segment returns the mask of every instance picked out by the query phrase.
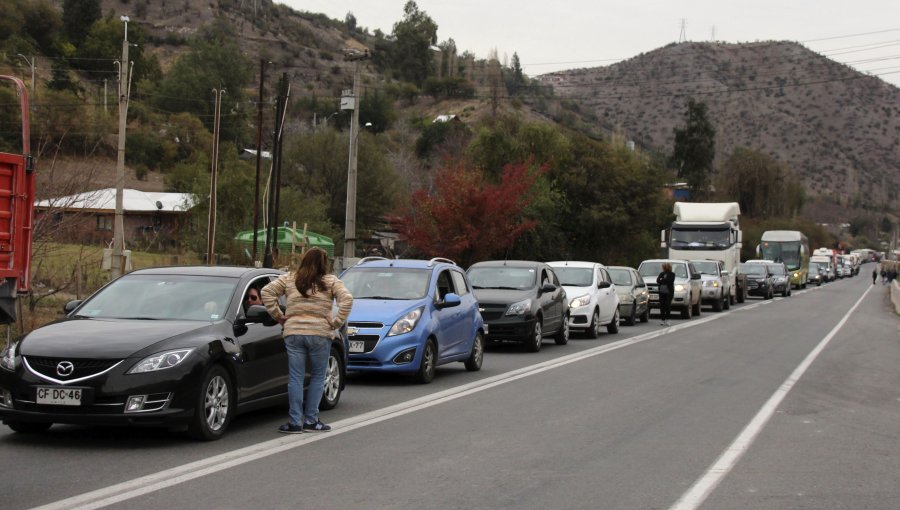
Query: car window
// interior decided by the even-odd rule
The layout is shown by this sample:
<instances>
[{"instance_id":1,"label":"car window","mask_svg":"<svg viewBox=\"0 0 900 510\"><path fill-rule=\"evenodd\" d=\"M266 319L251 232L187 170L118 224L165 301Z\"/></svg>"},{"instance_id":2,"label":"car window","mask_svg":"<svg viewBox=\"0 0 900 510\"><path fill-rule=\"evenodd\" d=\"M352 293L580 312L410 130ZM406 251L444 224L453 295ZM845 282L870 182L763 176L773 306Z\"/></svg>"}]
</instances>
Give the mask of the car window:
<instances>
[{"instance_id":1,"label":"car window","mask_svg":"<svg viewBox=\"0 0 900 510\"><path fill-rule=\"evenodd\" d=\"M272 281L274 278L267 275L258 277L249 282L245 287L241 295L243 296L239 308L239 313L241 314L245 313L248 307L252 305L261 305L263 304L261 300L252 302L248 300L248 297L251 292L251 289L255 289L257 295L261 296L261 292L262 288ZM285 298L283 295L278 297L280 305L284 305Z\"/></svg>"},{"instance_id":2,"label":"car window","mask_svg":"<svg viewBox=\"0 0 900 510\"><path fill-rule=\"evenodd\" d=\"M462 273L458 271L451 271L451 274L456 291L457 294L461 296L468 294L469 292L468 286Z\"/></svg>"},{"instance_id":3,"label":"car window","mask_svg":"<svg viewBox=\"0 0 900 510\"><path fill-rule=\"evenodd\" d=\"M631 280L632 276L630 271L626 269L618 269L612 268L608 270L608 272L612 281L615 285L619 285L628 286L633 285Z\"/></svg>"},{"instance_id":4,"label":"car window","mask_svg":"<svg viewBox=\"0 0 900 510\"><path fill-rule=\"evenodd\" d=\"M80 307L77 315L102 318L131 318L151 320L218 320L224 317L239 280L234 278L182 275L127 275L97 292Z\"/></svg>"},{"instance_id":5,"label":"car window","mask_svg":"<svg viewBox=\"0 0 900 510\"><path fill-rule=\"evenodd\" d=\"M496 289L519 290L531 289L537 286L537 273L534 267L492 266L470 267L467 273L468 279L474 289Z\"/></svg>"},{"instance_id":6,"label":"car window","mask_svg":"<svg viewBox=\"0 0 900 510\"><path fill-rule=\"evenodd\" d=\"M584 287L589 286L593 284L593 270L590 268L566 266L568 267L556 267L554 270L558 277L558 281L563 285L569 286Z\"/></svg>"},{"instance_id":7,"label":"car window","mask_svg":"<svg viewBox=\"0 0 900 510\"><path fill-rule=\"evenodd\" d=\"M450 271L445 269L440 272L438 276L436 289L438 294L438 300L443 301L448 293L455 292L453 283Z\"/></svg>"},{"instance_id":8,"label":"car window","mask_svg":"<svg viewBox=\"0 0 900 510\"><path fill-rule=\"evenodd\" d=\"M352 267L342 274L342 281L355 299L379 299L396 300L421 299L427 295L432 272L428 269L404 268Z\"/></svg>"}]
</instances>

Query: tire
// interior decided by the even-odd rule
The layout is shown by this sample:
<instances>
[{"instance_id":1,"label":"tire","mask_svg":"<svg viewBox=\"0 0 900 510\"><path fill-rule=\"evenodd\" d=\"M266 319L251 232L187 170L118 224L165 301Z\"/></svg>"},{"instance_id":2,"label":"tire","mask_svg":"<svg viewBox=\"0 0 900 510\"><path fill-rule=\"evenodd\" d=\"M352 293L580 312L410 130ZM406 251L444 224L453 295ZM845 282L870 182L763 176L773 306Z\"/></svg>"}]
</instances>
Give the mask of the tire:
<instances>
[{"instance_id":1,"label":"tire","mask_svg":"<svg viewBox=\"0 0 900 510\"><path fill-rule=\"evenodd\" d=\"M739 291L736 296L736 299L738 303L743 303L746 301L747 297L747 293L746 286L744 286L739 289Z\"/></svg>"},{"instance_id":2,"label":"tire","mask_svg":"<svg viewBox=\"0 0 900 510\"><path fill-rule=\"evenodd\" d=\"M421 384L429 384L433 379L435 374L436 362L436 355L433 340L427 340L423 349L423 353L419 368L415 374L415 381Z\"/></svg>"},{"instance_id":3,"label":"tire","mask_svg":"<svg viewBox=\"0 0 900 510\"><path fill-rule=\"evenodd\" d=\"M789 286L782 291L782 297L788 297L790 294Z\"/></svg>"},{"instance_id":4,"label":"tire","mask_svg":"<svg viewBox=\"0 0 900 510\"><path fill-rule=\"evenodd\" d=\"M535 321L531 337L526 342L524 347L527 352L539 352L541 349L543 338L542 321L540 317L537 317Z\"/></svg>"},{"instance_id":5,"label":"tire","mask_svg":"<svg viewBox=\"0 0 900 510\"><path fill-rule=\"evenodd\" d=\"M472 350L469 357L463 362L467 371L478 371L482 368L484 353L484 343L483 334L479 331L477 331L473 343Z\"/></svg>"},{"instance_id":6,"label":"tire","mask_svg":"<svg viewBox=\"0 0 900 510\"><path fill-rule=\"evenodd\" d=\"M644 312L640 317L640 322L645 323L649 322L650 310L649 305L648 305Z\"/></svg>"},{"instance_id":7,"label":"tire","mask_svg":"<svg viewBox=\"0 0 900 510\"><path fill-rule=\"evenodd\" d=\"M564 315L562 319L562 323L554 338L556 345L564 345L568 344L570 331L569 330L569 315Z\"/></svg>"},{"instance_id":8,"label":"tire","mask_svg":"<svg viewBox=\"0 0 900 510\"><path fill-rule=\"evenodd\" d=\"M588 330L586 331L588 338L595 339L599 337L599 331L600 327L599 322L599 310L595 309L592 316L591 323Z\"/></svg>"},{"instance_id":9,"label":"tire","mask_svg":"<svg viewBox=\"0 0 900 510\"><path fill-rule=\"evenodd\" d=\"M724 306L725 299L724 297L720 299L715 300L713 304L713 310L716 312L720 312L723 310Z\"/></svg>"},{"instance_id":10,"label":"tire","mask_svg":"<svg viewBox=\"0 0 900 510\"><path fill-rule=\"evenodd\" d=\"M619 324L620 318L619 313L617 308L614 314L614 317L607 326L607 332L610 334L617 334L619 330Z\"/></svg>"},{"instance_id":11,"label":"tire","mask_svg":"<svg viewBox=\"0 0 900 510\"><path fill-rule=\"evenodd\" d=\"M36 434L46 432L53 424L49 422L32 422L10 421L5 422L9 428L15 432L21 434Z\"/></svg>"},{"instance_id":12,"label":"tire","mask_svg":"<svg viewBox=\"0 0 900 510\"><path fill-rule=\"evenodd\" d=\"M693 309L692 311L694 316L700 316L701 314L701 301L699 297L698 298L696 305L693 305Z\"/></svg>"},{"instance_id":13,"label":"tire","mask_svg":"<svg viewBox=\"0 0 900 510\"><path fill-rule=\"evenodd\" d=\"M630 315L625 319L625 324L629 326L634 326L636 322L637 318L636 311L637 306L636 302L635 302L632 307Z\"/></svg>"},{"instance_id":14,"label":"tire","mask_svg":"<svg viewBox=\"0 0 900 510\"><path fill-rule=\"evenodd\" d=\"M728 311L733 303L733 297L730 292L724 296L724 309Z\"/></svg>"},{"instance_id":15,"label":"tire","mask_svg":"<svg viewBox=\"0 0 900 510\"><path fill-rule=\"evenodd\" d=\"M681 315L682 319L691 319L692 315L692 308L690 305L686 305L685 307L681 309Z\"/></svg>"},{"instance_id":16,"label":"tire","mask_svg":"<svg viewBox=\"0 0 900 510\"><path fill-rule=\"evenodd\" d=\"M197 399L195 403L195 412L188 429L188 434L195 439L209 441L220 439L224 434L234 415L234 393L231 377L222 365L213 365L207 372L198 390Z\"/></svg>"},{"instance_id":17,"label":"tire","mask_svg":"<svg viewBox=\"0 0 900 510\"><path fill-rule=\"evenodd\" d=\"M326 371L325 386L322 398L319 405L320 410L330 410L338 406L344 383L344 372L343 360L338 349L332 347L327 364Z\"/></svg>"}]
</instances>

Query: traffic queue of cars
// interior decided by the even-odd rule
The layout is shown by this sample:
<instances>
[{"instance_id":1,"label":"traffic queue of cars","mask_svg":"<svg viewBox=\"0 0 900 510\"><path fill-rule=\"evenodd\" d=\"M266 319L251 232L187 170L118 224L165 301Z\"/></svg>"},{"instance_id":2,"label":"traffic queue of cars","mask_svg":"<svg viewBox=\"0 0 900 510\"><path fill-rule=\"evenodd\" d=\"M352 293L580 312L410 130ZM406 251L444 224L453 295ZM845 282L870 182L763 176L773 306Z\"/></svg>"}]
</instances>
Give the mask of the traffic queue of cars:
<instances>
[{"instance_id":1,"label":"traffic queue of cars","mask_svg":"<svg viewBox=\"0 0 900 510\"><path fill-rule=\"evenodd\" d=\"M65 317L10 342L0 354L0 419L16 432L43 432L56 423L74 424L156 426L185 431L201 441L221 438L236 414L286 402L288 366L281 329L262 305L247 298L284 273L273 269L192 266L137 270L111 282L86 299L67 303ZM574 331L591 338L618 333L621 320L627 325L648 321L651 309L660 307L656 278L668 262L676 276L672 307L688 320L707 302L718 312L733 305L728 275L721 262L656 259L643 261L638 269L588 262L484 261L463 269L448 259L413 260L366 257L339 275L355 299L345 327L335 332L327 366L326 387L319 407L326 410L338 406L349 372L376 372L408 375L421 384L434 380L436 366L460 361L469 372L481 370L487 343L518 342L527 352L539 352L546 337L564 346ZM791 295L784 264L754 260L740 265L748 277L749 293L769 299L777 292ZM828 278L817 269L813 274Z\"/></svg>"}]
</instances>

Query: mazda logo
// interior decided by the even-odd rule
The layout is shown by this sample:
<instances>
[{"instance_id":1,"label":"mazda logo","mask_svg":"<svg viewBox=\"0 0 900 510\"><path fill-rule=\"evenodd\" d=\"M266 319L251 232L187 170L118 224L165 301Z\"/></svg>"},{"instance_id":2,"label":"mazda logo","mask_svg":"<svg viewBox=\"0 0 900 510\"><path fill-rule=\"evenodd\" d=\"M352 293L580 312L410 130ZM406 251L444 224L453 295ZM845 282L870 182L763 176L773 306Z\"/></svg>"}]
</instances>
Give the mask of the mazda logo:
<instances>
[{"instance_id":1,"label":"mazda logo","mask_svg":"<svg viewBox=\"0 0 900 510\"><path fill-rule=\"evenodd\" d=\"M75 368L73 363L68 361L63 361L58 363L56 367L56 371L59 376L65 377L69 376L73 373Z\"/></svg>"}]
</instances>

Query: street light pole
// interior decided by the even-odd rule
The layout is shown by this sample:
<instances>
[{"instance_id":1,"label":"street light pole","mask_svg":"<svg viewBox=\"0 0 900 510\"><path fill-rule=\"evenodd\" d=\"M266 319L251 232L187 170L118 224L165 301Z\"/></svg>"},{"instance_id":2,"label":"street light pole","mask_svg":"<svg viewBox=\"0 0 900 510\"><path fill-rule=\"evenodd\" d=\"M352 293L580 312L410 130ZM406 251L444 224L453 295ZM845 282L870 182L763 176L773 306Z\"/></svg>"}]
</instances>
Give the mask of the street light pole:
<instances>
[{"instance_id":1,"label":"street light pole","mask_svg":"<svg viewBox=\"0 0 900 510\"><path fill-rule=\"evenodd\" d=\"M126 139L127 113L130 89L130 73L128 55L127 25L129 21L129 16L121 16L120 19L125 25L124 35L122 47L122 59L119 64L118 102L119 106L118 147L116 171L116 208L113 229L113 243L111 261L111 279L115 279L121 276L125 270L124 251L124 225L123 214L124 176L125 145Z\"/></svg>"},{"instance_id":2,"label":"street light pole","mask_svg":"<svg viewBox=\"0 0 900 510\"><path fill-rule=\"evenodd\" d=\"M344 59L354 62L353 109L350 130L350 142L347 189L347 197L345 217L345 238L343 254L344 259L355 258L356 248L356 209L357 175L358 136L359 122L359 112L361 100L360 93L360 62L370 57L368 50L362 52L358 50L346 50Z\"/></svg>"},{"instance_id":3,"label":"street light pole","mask_svg":"<svg viewBox=\"0 0 900 510\"><path fill-rule=\"evenodd\" d=\"M31 61L23 54L20 53L16 55L25 60L26 63L28 63L31 69L31 89L32 100L35 96L36 85L35 80L35 70L36 68L35 63L36 57L32 56Z\"/></svg>"}]
</instances>

